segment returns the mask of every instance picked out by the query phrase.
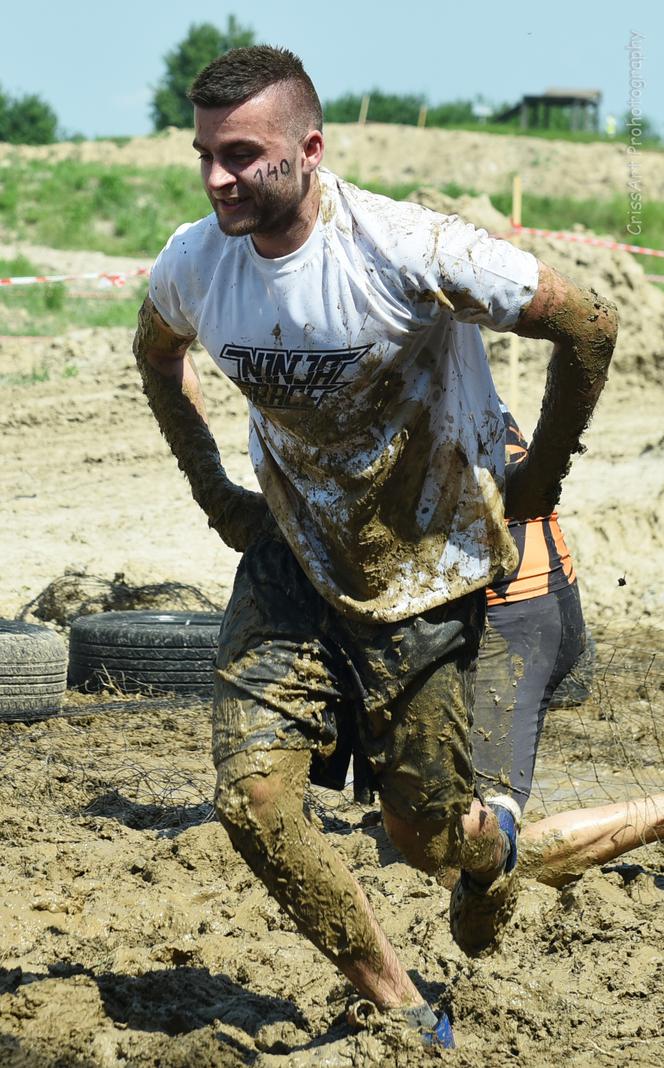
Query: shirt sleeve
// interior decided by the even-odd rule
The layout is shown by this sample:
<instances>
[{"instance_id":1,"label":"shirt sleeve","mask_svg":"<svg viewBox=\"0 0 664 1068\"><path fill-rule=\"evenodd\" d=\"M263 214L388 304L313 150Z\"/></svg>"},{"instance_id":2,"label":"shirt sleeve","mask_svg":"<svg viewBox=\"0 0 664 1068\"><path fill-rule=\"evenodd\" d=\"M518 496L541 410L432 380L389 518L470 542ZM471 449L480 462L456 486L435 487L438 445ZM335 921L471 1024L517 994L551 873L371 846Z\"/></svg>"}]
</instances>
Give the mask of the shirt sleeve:
<instances>
[{"instance_id":1,"label":"shirt sleeve","mask_svg":"<svg viewBox=\"0 0 664 1068\"><path fill-rule=\"evenodd\" d=\"M183 337L195 337L197 332L195 328L185 315L182 308L178 284L178 258L173 245L173 238L185 228L180 228L169 240L153 265L150 276L149 291L150 299L161 316L174 333Z\"/></svg>"},{"instance_id":2,"label":"shirt sleeve","mask_svg":"<svg viewBox=\"0 0 664 1068\"><path fill-rule=\"evenodd\" d=\"M454 318L462 322L482 325L497 331L508 331L514 327L523 308L532 300L538 285L538 263L533 255L504 240L490 237L486 230L479 229L455 216L434 216L435 220L432 231L433 253L425 284L433 286L435 282L452 304Z\"/></svg>"}]
</instances>

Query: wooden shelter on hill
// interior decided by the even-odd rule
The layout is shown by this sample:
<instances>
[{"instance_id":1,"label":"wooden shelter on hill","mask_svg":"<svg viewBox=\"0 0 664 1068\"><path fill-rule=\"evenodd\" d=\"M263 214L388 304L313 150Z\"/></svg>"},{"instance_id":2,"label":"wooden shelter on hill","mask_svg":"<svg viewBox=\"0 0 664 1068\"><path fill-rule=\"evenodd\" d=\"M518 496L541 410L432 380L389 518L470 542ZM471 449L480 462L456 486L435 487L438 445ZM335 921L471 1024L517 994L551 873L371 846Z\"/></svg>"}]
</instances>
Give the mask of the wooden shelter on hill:
<instances>
[{"instance_id":1,"label":"wooden shelter on hill","mask_svg":"<svg viewBox=\"0 0 664 1068\"><path fill-rule=\"evenodd\" d=\"M522 97L521 101L511 108L492 118L494 122L509 122L518 117L522 129L535 128L561 128L563 124L552 120L556 114L567 114L568 120L564 125L570 130L597 131L599 127L599 108L602 96L601 90L579 89L551 88L538 95L529 94Z\"/></svg>"}]
</instances>

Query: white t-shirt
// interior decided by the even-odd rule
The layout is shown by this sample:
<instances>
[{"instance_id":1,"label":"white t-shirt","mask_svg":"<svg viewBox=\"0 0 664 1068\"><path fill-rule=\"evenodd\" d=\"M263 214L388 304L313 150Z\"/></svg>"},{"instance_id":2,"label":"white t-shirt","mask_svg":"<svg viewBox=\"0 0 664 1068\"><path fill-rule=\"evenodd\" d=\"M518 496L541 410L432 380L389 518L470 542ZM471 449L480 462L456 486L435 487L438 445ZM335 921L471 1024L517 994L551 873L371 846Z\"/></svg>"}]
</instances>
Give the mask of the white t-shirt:
<instances>
[{"instance_id":1,"label":"white t-shirt","mask_svg":"<svg viewBox=\"0 0 664 1068\"><path fill-rule=\"evenodd\" d=\"M363 191L321 168L321 205L317 224L304 246L277 260L260 257L250 237L227 237L219 228L214 214L177 230L155 262L149 293L159 313L179 336L197 336L220 369L237 384L249 400L251 460L268 505L303 569L320 594L346 615L387 622L420 613L486 585L500 567L512 571L517 559L503 517L504 424L477 323L509 330L538 286L537 262L533 256L458 219Z\"/></svg>"}]
</instances>

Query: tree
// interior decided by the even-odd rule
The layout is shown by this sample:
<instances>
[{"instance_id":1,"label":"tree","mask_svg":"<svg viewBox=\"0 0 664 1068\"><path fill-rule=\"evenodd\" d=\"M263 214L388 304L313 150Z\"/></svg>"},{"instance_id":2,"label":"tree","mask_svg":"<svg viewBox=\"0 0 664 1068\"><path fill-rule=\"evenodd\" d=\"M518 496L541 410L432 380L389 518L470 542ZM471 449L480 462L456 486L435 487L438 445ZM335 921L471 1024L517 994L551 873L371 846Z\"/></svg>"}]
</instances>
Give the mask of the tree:
<instances>
[{"instance_id":1,"label":"tree","mask_svg":"<svg viewBox=\"0 0 664 1068\"><path fill-rule=\"evenodd\" d=\"M442 103L430 108L426 125L438 127L471 124L477 121L473 111L473 101L461 99Z\"/></svg>"},{"instance_id":2,"label":"tree","mask_svg":"<svg viewBox=\"0 0 664 1068\"><path fill-rule=\"evenodd\" d=\"M0 88L0 141L18 144L48 144L55 141L58 123L57 116L49 104L36 94L28 94L14 99Z\"/></svg>"},{"instance_id":3,"label":"tree","mask_svg":"<svg viewBox=\"0 0 664 1068\"><path fill-rule=\"evenodd\" d=\"M386 93L378 89L374 89L369 93L370 98L368 116L369 121L376 122L406 124L416 124L420 108L425 101L424 96L412 94L399 95ZM325 120L329 122L357 122L362 98L355 94L347 94L335 100L327 101L324 106Z\"/></svg>"},{"instance_id":4,"label":"tree","mask_svg":"<svg viewBox=\"0 0 664 1068\"><path fill-rule=\"evenodd\" d=\"M409 124L413 125L417 123L421 108L426 102L426 98L420 94L389 94L375 88L370 94L368 120L375 122ZM470 100L457 100L428 107L426 126L451 126L477 123L477 119L474 110L474 102ZM357 122L362 96L349 93L324 104L325 121L337 123ZM476 103L484 103L483 98L478 97Z\"/></svg>"},{"instance_id":5,"label":"tree","mask_svg":"<svg viewBox=\"0 0 664 1068\"><path fill-rule=\"evenodd\" d=\"M0 141L7 140L4 135L7 128L8 120L8 113L10 105L10 99L0 86Z\"/></svg>"},{"instance_id":6,"label":"tree","mask_svg":"<svg viewBox=\"0 0 664 1068\"><path fill-rule=\"evenodd\" d=\"M191 83L201 69L218 56L236 47L247 47L254 44L254 31L239 24L234 15L228 15L226 31L222 31L210 23L192 24L185 38L164 57L166 72L155 91L151 108L155 129L159 130L169 126L186 128L193 126L193 108L186 95Z\"/></svg>"},{"instance_id":7,"label":"tree","mask_svg":"<svg viewBox=\"0 0 664 1068\"><path fill-rule=\"evenodd\" d=\"M637 144L643 141L653 141L657 142L661 140L659 134L656 122L648 116L634 117L630 111L626 111L622 116L621 125L621 132L623 136Z\"/></svg>"}]
</instances>

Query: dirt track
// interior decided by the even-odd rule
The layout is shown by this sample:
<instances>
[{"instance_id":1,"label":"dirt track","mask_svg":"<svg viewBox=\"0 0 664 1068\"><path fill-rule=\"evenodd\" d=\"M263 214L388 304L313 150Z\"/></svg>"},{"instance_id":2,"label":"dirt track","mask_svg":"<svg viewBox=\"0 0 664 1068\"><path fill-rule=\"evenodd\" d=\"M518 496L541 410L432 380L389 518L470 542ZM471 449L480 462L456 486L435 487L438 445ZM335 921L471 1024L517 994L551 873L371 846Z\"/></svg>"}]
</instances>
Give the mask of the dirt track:
<instances>
[{"instance_id":1,"label":"dirt track","mask_svg":"<svg viewBox=\"0 0 664 1068\"><path fill-rule=\"evenodd\" d=\"M222 828L210 821L209 709L141 705L97 713L82 702L77 718L27 726L0 725L0 832L3 848L0 894L0 1062L3 1068L179 1068L254 1064L260 1067L430 1064L432 1059L394 1031L354 1034L343 1020L350 990L327 963L300 938L232 850ZM363 825L364 812L340 797L315 793L312 809L361 880L392 940L429 999L451 1006L460 1047L448 1063L503 1068L507 1063L656 1066L664 1061L664 850L651 846L563 891L526 882L514 924L499 954L485 962L469 963L452 944L447 927L448 893L398 861L380 828ZM79 331L60 339L2 340L2 372L18 375L46 367L48 379L4 386L0 485L5 504L0 615L13 616L68 567L110 579L121 571L130 583L179 581L197 586L215 603L224 604L237 560L207 528L157 431L139 388L127 331ZM560 514L579 568L586 615L601 639L603 671L593 703L582 712L556 712L545 734L541 775L531 811L664 788L664 680L661 669L664 549L661 398L655 348L641 350L641 365L627 353L613 374L587 439L588 453L577 460L565 487ZM198 360L213 425L231 476L250 486L244 403L202 354ZM525 361L517 413L527 433L533 428L546 350ZM506 391L507 368L501 342L492 350L499 387Z\"/></svg>"}]
</instances>

